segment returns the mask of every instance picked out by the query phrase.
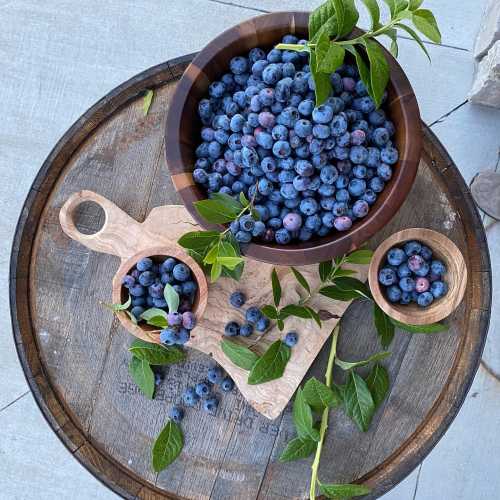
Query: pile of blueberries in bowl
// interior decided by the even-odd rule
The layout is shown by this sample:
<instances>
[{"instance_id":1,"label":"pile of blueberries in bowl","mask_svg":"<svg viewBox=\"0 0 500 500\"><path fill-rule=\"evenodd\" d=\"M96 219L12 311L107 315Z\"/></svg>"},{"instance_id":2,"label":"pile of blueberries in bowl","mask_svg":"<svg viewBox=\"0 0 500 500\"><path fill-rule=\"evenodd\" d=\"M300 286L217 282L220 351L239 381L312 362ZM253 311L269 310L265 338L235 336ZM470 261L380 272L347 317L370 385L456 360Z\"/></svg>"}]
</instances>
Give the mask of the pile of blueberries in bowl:
<instances>
[{"instance_id":1,"label":"pile of blueberries in bowl","mask_svg":"<svg viewBox=\"0 0 500 500\"><path fill-rule=\"evenodd\" d=\"M387 253L385 261L379 271L378 277L379 283L384 286L386 298L392 303L398 303L404 305L414 303L423 308L430 306L435 300L445 296L448 291L448 284L443 280L447 270L445 265L441 260L434 258L432 249L418 241L409 241L404 244L403 248L393 247Z\"/></svg>"},{"instance_id":2,"label":"pile of blueberries in bowl","mask_svg":"<svg viewBox=\"0 0 500 500\"><path fill-rule=\"evenodd\" d=\"M252 240L285 245L292 242L309 240L336 232L349 230L355 220L365 217L392 176L399 154L393 143L395 127L382 107L378 109L366 90L355 65L345 64L330 75L333 93L322 105L315 107L314 83L310 70L307 52L253 49L245 56L236 56L230 60L228 73L210 84L207 96L199 102L198 113L202 123L201 142L197 147L193 178L208 194L218 192L233 195L243 193L254 202L259 221L248 215L230 226L238 242L247 243ZM293 35L285 35L282 43L305 43Z\"/></svg>"}]
</instances>

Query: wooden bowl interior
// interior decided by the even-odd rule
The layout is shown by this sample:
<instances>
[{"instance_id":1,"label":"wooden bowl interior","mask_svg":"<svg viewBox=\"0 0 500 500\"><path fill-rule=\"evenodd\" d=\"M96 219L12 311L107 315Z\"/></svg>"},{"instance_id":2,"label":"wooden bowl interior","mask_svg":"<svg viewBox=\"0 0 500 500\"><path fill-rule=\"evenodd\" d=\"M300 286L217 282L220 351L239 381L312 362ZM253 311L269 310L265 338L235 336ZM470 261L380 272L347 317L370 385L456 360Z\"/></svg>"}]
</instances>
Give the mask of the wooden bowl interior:
<instances>
[{"instance_id":1,"label":"wooden bowl interior","mask_svg":"<svg viewBox=\"0 0 500 500\"><path fill-rule=\"evenodd\" d=\"M247 53L254 46L270 48L280 41L283 35L292 32L301 37L307 37L308 13L284 12L260 16L245 22L223 33L200 52L186 70L178 85L167 117L166 134L166 158L174 184L190 213L204 228L214 228L200 218L193 206L193 202L207 197L206 192L195 184L191 174L196 159L194 152L200 141L201 124L197 112L198 102L207 95L209 83L227 73L230 58ZM400 153L400 159L395 167L393 176L365 218L356 221L348 232L336 232L324 237L317 237L309 241L284 246L275 244L252 243L243 248L245 255L273 263L305 264L316 262L351 251L362 244L386 224L401 205L410 189L416 174L421 148L421 128L418 108L414 94L408 81L401 68L390 54L386 53L391 66L391 78L388 88L388 97L386 105L390 119L395 123L396 131L394 141ZM355 28L353 35L362 33Z\"/></svg>"},{"instance_id":2,"label":"wooden bowl interior","mask_svg":"<svg viewBox=\"0 0 500 500\"><path fill-rule=\"evenodd\" d=\"M414 228L404 230L394 234L383 242L376 250L370 264L369 275L369 284L375 301L388 315L397 320L409 324L422 325L437 322L447 317L458 307L464 295L467 281L467 270L463 256L458 248L452 241L442 234L432 230L421 228ZM434 301L428 308L422 308L414 303L406 305L392 303L388 301L383 288L378 281L378 272L385 264L387 251L394 246L402 247L409 240L417 240L429 246L433 252L433 257L443 261L447 268L447 272L444 279L449 288L447 294L443 297Z\"/></svg>"},{"instance_id":3,"label":"wooden bowl interior","mask_svg":"<svg viewBox=\"0 0 500 500\"><path fill-rule=\"evenodd\" d=\"M189 255L185 254L183 250L163 247L155 247L157 248L148 249L138 253L123 262L115 275L113 282L113 303L124 303L128 298L128 291L122 284L123 277L128 274L140 259L147 257L151 258L156 263L161 263L168 257L173 257L184 263L191 269L194 280L198 285L193 305L193 312L198 320L201 318L206 308L208 296L208 284L204 273L200 266ZM138 324L134 324L130 319L127 314L120 311L117 315L123 326L132 334L144 340L151 342L159 343L159 333L157 333L158 328L144 323Z\"/></svg>"}]
</instances>

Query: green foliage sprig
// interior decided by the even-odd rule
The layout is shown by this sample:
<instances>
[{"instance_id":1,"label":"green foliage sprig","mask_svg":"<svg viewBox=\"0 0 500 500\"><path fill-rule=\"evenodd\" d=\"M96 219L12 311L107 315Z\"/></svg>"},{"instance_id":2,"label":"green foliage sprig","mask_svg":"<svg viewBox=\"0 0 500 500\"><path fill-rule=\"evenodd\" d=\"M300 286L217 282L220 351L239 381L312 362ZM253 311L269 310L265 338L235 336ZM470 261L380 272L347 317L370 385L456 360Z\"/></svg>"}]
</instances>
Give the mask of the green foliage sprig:
<instances>
[{"instance_id":1,"label":"green foliage sprig","mask_svg":"<svg viewBox=\"0 0 500 500\"><path fill-rule=\"evenodd\" d=\"M181 246L187 249L189 254L203 267L206 273L210 275L212 283L216 281L221 276L229 277L239 281L244 267L244 260L241 254L239 244L227 227L224 231L195 231L184 234L178 241ZM201 217L209 223L216 224L226 224L238 219L247 213L251 213L254 219L259 219L259 215L253 208L253 200L248 200L242 192L237 199L224 193L212 193L210 199L201 200L194 203L195 208Z\"/></svg>"},{"instance_id":2,"label":"green foliage sprig","mask_svg":"<svg viewBox=\"0 0 500 500\"><path fill-rule=\"evenodd\" d=\"M371 17L371 29L360 36L345 40L356 25L359 15L354 0L328 0L309 15L309 41L305 44L277 44L276 49L309 52L311 73L315 83L316 106L320 105L328 98L331 88L329 75L343 64L347 52L354 57L362 80L368 92L378 108L381 103L385 89L389 80L390 70L384 52L375 39L380 36L387 36L391 39L390 51L394 57L398 57L397 31L402 30L417 42L430 60L428 52L417 31L435 43L441 43L441 35L435 18L430 10L420 8L424 0L384 0L390 10L390 18L386 23L381 22L379 5L376 0L362 0ZM404 22L413 24L415 30Z\"/></svg>"}]
</instances>

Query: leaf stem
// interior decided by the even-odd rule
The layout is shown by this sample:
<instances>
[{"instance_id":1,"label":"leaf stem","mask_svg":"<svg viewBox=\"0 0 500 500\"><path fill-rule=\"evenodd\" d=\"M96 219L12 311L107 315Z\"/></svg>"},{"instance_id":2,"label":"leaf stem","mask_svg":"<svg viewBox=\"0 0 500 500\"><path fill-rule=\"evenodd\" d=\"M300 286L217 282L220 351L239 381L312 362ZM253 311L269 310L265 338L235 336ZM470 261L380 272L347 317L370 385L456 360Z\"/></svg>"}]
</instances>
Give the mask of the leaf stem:
<instances>
[{"instance_id":1,"label":"leaf stem","mask_svg":"<svg viewBox=\"0 0 500 500\"><path fill-rule=\"evenodd\" d=\"M310 490L309 494L310 500L314 500L316 497L316 485L318 481L318 472L321 454L326 432L328 428L329 408L327 407L323 410L320 427L320 439L317 445L315 456L311 469L311 473ZM327 386L331 389L334 362L336 354L338 336L340 331L340 323L338 323L332 333L332 342L329 356L325 376L325 381Z\"/></svg>"}]
</instances>

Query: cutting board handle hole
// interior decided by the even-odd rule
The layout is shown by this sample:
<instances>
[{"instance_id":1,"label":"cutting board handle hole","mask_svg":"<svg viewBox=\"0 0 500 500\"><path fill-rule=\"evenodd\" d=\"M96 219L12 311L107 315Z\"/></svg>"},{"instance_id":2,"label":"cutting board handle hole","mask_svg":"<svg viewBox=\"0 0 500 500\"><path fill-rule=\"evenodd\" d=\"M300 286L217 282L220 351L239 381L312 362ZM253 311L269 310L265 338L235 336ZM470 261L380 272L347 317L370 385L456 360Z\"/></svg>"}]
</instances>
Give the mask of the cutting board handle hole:
<instances>
[{"instance_id":1,"label":"cutting board handle hole","mask_svg":"<svg viewBox=\"0 0 500 500\"><path fill-rule=\"evenodd\" d=\"M88 235L93 235L100 231L104 225L105 221L105 214L104 210L97 202L91 201L84 201L75 207L72 213L73 223L76 228L81 234Z\"/></svg>"}]
</instances>

